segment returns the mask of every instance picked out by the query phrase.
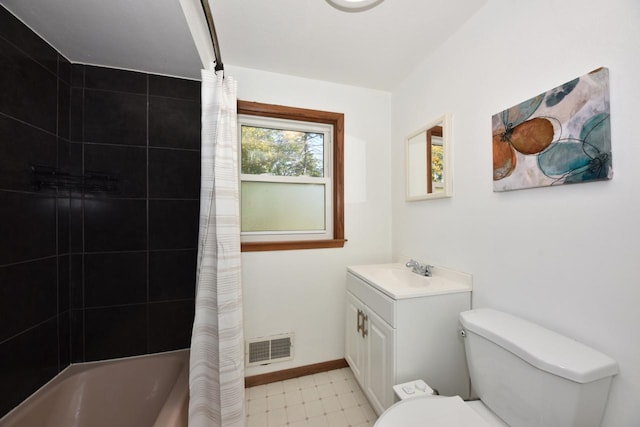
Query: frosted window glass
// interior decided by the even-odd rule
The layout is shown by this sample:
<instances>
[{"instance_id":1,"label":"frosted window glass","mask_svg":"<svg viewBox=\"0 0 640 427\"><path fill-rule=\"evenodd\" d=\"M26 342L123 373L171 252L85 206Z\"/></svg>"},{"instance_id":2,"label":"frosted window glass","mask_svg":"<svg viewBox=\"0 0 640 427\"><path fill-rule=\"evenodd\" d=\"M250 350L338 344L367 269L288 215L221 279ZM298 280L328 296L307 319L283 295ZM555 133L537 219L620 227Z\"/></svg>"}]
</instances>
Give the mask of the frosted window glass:
<instances>
[{"instance_id":1,"label":"frosted window glass","mask_svg":"<svg viewBox=\"0 0 640 427\"><path fill-rule=\"evenodd\" d=\"M242 232L281 231L325 231L325 184L259 182L245 181L241 183L241 200Z\"/></svg>"}]
</instances>

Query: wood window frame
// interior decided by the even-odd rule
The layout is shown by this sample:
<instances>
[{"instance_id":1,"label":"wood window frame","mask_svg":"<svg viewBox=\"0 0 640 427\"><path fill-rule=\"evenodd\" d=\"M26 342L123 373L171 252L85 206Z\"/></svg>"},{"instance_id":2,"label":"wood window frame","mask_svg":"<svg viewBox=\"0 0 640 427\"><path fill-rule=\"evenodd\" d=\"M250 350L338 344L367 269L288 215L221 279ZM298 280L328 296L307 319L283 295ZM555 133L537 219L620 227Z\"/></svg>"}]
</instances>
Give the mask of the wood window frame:
<instances>
[{"instance_id":1,"label":"wood window frame","mask_svg":"<svg viewBox=\"0 0 640 427\"><path fill-rule=\"evenodd\" d=\"M333 203L333 238L320 240L304 240L257 242L241 242L241 252L288 250L329 248L342 248L347 240L344 237L344 114L324 111L237 100L237 114L293 120L328 124L333 126L333 157L332 161Z\"/></svg>"}]
</instances>

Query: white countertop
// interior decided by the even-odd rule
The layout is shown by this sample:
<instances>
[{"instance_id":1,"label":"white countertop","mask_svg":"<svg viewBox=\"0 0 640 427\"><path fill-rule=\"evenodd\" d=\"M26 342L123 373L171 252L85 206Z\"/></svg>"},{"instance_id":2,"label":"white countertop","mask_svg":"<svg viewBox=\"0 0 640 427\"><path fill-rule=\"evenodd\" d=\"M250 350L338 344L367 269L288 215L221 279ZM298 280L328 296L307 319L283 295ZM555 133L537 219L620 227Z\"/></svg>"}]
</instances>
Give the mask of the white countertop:
<instances>
[{"instance_id":1,"label":"white countertop","mask_svg":"<svg viewBox=\"0 0 640 427\"><path fill-rule=\"evenodd\" d=\"M348 266L347 270L386 295L394 299L401 299L460 292L470 292L472 288L472 278L470 274L460 272L437 266L432 267L432 277L422 276L414 273L402 263L392 263L390 264L379 264Z\"/></svg>"}]
</instances>

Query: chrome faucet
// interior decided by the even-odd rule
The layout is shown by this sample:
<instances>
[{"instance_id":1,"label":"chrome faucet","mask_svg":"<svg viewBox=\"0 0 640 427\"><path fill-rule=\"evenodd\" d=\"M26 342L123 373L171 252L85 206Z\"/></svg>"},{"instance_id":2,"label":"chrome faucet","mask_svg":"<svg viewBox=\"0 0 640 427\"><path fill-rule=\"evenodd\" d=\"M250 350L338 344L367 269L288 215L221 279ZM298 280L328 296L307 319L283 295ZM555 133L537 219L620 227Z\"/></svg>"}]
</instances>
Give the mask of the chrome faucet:
<instances>
[{"instance_id":1,"label":"chrome faucet","mask_svg":"<svg viewBox=\"0 0 640 427\"><path fill-rule=\"evenodd\" d=\"M406 263L406 267L411 268L412 268L412 272L423 276L430 277L432 276L432 270L431 272L432 267L431 265L423 264L419 262L412 259Z\"/></svg>"}]
</instances>

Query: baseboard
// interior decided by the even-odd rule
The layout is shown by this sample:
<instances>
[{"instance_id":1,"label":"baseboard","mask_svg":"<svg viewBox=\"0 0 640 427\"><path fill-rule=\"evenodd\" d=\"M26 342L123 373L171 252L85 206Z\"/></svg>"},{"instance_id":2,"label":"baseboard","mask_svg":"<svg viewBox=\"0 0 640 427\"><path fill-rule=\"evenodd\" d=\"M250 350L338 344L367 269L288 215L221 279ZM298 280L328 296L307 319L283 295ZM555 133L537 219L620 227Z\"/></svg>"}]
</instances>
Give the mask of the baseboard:
<instances>
[{"instance_id":1,"label":"baseboard","mask_svg":"<svg viewBox=\"0 0 640 427\"><path fill-rule=\"evenodd\" d=\"M245 388L286 380L328 371L348 367L348 365L345 359L336 360L318 363L279 371L251 376L245 378Z\"/></svg>"}]
</instances>

